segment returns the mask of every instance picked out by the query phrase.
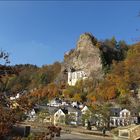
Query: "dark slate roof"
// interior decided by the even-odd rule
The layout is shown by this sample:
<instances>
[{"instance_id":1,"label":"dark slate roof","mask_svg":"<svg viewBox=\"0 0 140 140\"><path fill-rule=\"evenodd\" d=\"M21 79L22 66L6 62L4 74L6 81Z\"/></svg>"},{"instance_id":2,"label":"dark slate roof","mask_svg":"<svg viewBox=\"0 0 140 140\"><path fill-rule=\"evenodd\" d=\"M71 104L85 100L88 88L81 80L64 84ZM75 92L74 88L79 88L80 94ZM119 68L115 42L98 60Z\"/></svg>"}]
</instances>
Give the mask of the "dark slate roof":
<instances>
[{"instance_id":1,"label":"dark slate roof","mask_svg":"<svg viewBox=\"0 0 140 140\"><path fill-rule=\"evenodd\" d=\"M69 106L67 107L68 106L64 107L56 107L48 106L47 108L50 114L54 114L56 112L60 109L66 114L68 114L68 112L72 112L70 113L74 112L78 112L79 115L81 112L79 109Z\"/></svg>"},{"instance_id":2,"label":"dark slate roof","mask_svg":"<svg viewBox=\"0 0 140 140\"><path fill-rule=\"evenodd\" d=\"M62 108L64 109L60 109L66 114L68 114L68 110L66 108Z\"/></svg>"},{"instance_id":3,"label":"dark slate roof","mask_svg":"<svg viewBox=\"0 0 140 140\"><path fill-rule=\"evenodd\" d=\"M57 111L60 109L58 107L48 106L47 108L50 115L52 115Z\"/></svg>"},{"instance_id":4,"label":"dark slate roof","mask_svg":"<svg viewBox=\"0 0 140 140\"><path fill-rule=\"evenodd\" d=\"M41 111L41 109L36 107L34 109L35 113L39 113L37 112Z\"/></svg>"},{"instance_id":5,"label":"dark slate roof","mask_svg":"<svg viewBox=\"0 0 140 140\"><path fill-rule=\"evenodd\" d=\"M44 109L48 110L49 114L52 115L60 109L62 109L62 110L66 115L68 111L65 107L61 107L47 106L41 106L39 105L35 108L39 108L39 110L46 110Z\"/></svg>"},{"instance_id":6,"label":"dark slate roof","mask_svg":"<svg viewBox=\"0 0 140 140\"><path fill-rule=\"evenodd\" d=\"M119 117L119 113L120 113L120 111L122 111L123 109L125 109L125 108L112 108L110 109L110 116L115 116L115 117ZM133 117L138 117L139 116L139 112L137 111L137 109L134 108L133 109L128 109L130 112L132 117L133 116ZM126 108L127 109L127 108Z\"/></svg>"},{"instance_id":7,"label":"dark slate roof","mask_svg":"<svg viewBox=\"0 0 140 140\"><path fill-rule=\"evenodd\" d=\"M70 106L68 106L67 109L69 112L80 112L80 110L74 107Z\"/></svg>"},{"instance_id":8,"label":"dark slate roof","mask_svg":"<svg viewBox=\"0 0 140 140\"><path fill-rule=\"evenodd\" d=\"M119 114L122 109L120 108L110 108L110 116L114 116L119 117Z\"/></svg>"}]
</instances>

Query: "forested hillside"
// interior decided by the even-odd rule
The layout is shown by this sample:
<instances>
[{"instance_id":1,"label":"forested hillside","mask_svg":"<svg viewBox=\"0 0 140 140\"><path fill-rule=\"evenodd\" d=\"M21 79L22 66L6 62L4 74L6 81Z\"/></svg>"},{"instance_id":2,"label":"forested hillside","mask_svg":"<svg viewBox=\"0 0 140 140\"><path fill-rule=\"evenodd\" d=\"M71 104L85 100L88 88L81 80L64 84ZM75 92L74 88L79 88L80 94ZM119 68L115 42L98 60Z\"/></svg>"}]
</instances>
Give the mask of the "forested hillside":
<instances>
[{"instance_id":1,"label":"forested hillside","mask_svg":"<svg viewBox=\"0 0 140 140\"><path fill-rule=\"evenodd\" d=\"M107 39L103 41L98 41L92 34L86 33L80 36L80 42L78 39L77 47L69 52L70 53L65 54L64 58L64 62L60 63L61 62L56 62L51 65L45 65L41 67L38 67L34 65L29 64L23 65L18 65L12 66L18 73L18 75L13 75L9 77L7 82L5 86L5 91L11 94L15 94L24 90L26 90L32 101L36 101L36 96L40 101L38 102L46 102L50 99L55 97L59 97L74 101L88 102L88 104L92 104L109 101L114 102L121 105L126 104L133 101L133 103L138 93L140 79L139 75L140 69L139 63L140 51L140 45L139 43L129 46L124 42L126 41L121 41L117 42L115 38ZM69 86L67 83L67 72L64 72L64 66L71 67L75 66L74 68L78 67L79 63L81 64L81 68L85 66L83 69L87 69L91 72L89 78L83 81L78 81L75 86ZM92 63L92 67L86 67L87 61L90 59L89 65L94 61L97 52L101 60L99 65L102 65L101 70L97 69L94 72L93 69L94 65ZM93 52L97 49L96 53L92 53L92 46L93 48ZM31 93L29 92L34 91Z\"/></svg>"}]
</instances>

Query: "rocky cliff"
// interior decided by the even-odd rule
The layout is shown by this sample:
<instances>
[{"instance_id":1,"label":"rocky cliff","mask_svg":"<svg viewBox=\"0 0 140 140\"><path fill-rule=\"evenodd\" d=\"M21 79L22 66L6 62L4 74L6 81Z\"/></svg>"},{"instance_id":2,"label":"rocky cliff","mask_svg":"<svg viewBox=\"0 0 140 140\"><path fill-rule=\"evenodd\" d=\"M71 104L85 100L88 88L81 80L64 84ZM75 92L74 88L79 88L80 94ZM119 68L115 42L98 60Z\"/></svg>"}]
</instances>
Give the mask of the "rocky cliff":
<instances>
[{"instance_id":1,"label":"rocky cliff","mask_svg":"<svg viewBox=\"0 0 140 140\"><path fill-rule=\"evenodd\" d=\"M76 48L71 50L65 54L64 59L64 61L62 65L62 70L70 70L68 69L72 68L76 70L81 70L85 71L89 76L94 70L94 72L101 71L102 69L102 64L101 59L100 52L99 48L96 47L97 40L96 39L91 33L85 33L81 35L77 42Z\"/></svg>"}]
</instances>

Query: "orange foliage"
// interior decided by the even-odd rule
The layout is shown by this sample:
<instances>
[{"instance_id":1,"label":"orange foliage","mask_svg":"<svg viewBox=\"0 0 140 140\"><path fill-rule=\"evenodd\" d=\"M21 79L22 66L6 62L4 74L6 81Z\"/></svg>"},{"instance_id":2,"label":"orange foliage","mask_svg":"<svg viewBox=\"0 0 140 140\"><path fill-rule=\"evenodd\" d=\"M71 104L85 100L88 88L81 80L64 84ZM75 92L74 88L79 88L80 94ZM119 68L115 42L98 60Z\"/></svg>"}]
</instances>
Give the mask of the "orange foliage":
<instances>
[{"instance_id":1,"label":"orange foliage","mask_svg":"<svg viewBox=\"0 0 140 140\"><path fill-rule=\"evenodd\" d=\"M96 102L96 97L94 96L92 96L91 99L92 102Z\"/></svg>"}]
</instances>

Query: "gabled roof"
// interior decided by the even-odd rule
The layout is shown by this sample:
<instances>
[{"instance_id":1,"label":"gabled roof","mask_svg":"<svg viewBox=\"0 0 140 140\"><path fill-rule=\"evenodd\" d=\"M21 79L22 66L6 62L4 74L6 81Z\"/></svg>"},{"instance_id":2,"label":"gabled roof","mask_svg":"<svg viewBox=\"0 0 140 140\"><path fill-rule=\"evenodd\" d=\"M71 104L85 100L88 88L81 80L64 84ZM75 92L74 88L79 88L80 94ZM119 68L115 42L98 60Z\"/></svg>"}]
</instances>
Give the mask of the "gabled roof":
<instances>
[{"instance_id":1,"label":"gabled roof","mask_svg":"<svg viewBox=\"0 0 140 140\"><path fill-rule=\"evenodd\" d=\"M87 110L90 111L88 107L85 105L81 111L82 111L82 112Z\"/></svg>"},{"instance_id":2,"label":"gabled roof","mask_svg":"<svg viewBox=\"0 0 140 140\"><path fill-rule=\"evenodd\" d=\"M129 110L125 108L124 110L123 108L120 112L120 113L123 112L131 112Z\"/></svg>"},{"instance_id":3,"label":"gabled roof","mask_svg":"<svg viewBox=\"0 0 140 140\"><path fill-rule=\"evenodd\" d=\"M50 115L54 115L60 108L65 114L68 114L68 110L65 108L56 107L52 106L48 106L47 108Z\"/></svg>"},{"instance_id":4,"label":"gabled roof","mask_svg":"<svg viewBox=\"0 0 140 140\"><path fill-rule=\"evenodd\" d=\"M125 109L119 108L110 108L110 116L120 117L119 116L120 112L125 111L126 111L130 112L131 116L139 116L139 115L138 111L134 108L129 110L130 109L123 108Z\"/></svg>"},{"instance_id":5,"label":"gabled roof","mask_svg":"<svg viewBox=\"0 0 140 140\"><path fill-rule=\"evenodd\" d=\"M67 109L63 109L59 108L54 114L58 113L56 112L60 113L57 111L60 111L66 115L67 113L68 115L68 110Z\"/></svg>"}]
</instances>

